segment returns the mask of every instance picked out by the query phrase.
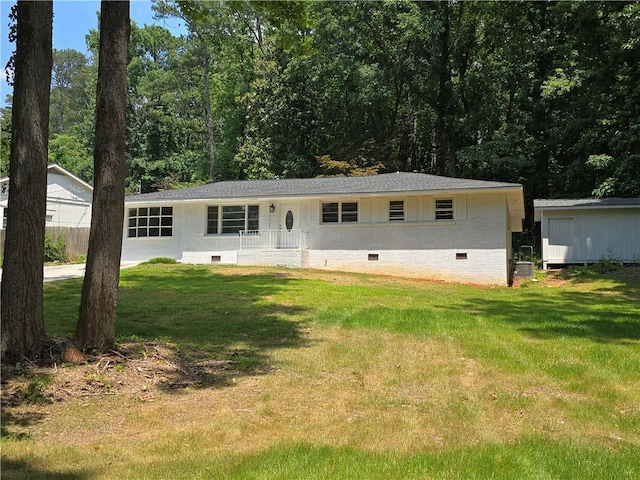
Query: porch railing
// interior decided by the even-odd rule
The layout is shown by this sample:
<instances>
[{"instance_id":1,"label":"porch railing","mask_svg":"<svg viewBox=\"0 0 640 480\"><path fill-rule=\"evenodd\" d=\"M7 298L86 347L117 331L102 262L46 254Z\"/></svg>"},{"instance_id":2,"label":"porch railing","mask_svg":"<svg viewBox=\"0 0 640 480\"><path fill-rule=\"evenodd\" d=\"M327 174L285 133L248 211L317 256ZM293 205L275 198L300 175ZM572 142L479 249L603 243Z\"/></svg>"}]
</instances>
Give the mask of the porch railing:
<instances>
[{"instance_id":1,"label":"porch railing","mask_svg":"<svg viewBox=\"0 0 640 480\"><path fill-rule=\"evenodd\" d=\"M306 248L306 234L300 230L290 230L292 231L269 229L267 230L240 230L240 249L299 249Z\"/></svg>"}]
</instances>

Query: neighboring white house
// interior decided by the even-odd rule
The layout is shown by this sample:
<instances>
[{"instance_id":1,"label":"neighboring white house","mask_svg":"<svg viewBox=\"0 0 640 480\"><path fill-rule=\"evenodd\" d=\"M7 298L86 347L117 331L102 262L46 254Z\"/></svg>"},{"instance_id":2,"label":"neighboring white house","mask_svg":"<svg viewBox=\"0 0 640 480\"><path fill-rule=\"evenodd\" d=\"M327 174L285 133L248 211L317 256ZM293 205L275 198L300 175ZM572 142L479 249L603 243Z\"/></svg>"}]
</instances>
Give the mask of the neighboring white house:
<instances>
[{"instance_id":1,"label":"neighboring white house","mask_svg":"<svg viewBox=\"0 0 640 480\"><path fill-rule=\"evenodd\" d=\"M562 265L594 263L604 258L614 259L624 262L636 262L640 260L640 198L608 198L606 199L561 199L557 200L539 199L534 200L535 220L541 222L542 252L543 268L547 269L550 265Z\"/></svg>"},{"instance_id":2,"label":"neighboring white house","mask_svg":"<svg viewBox=\"0 0 640 480\"><path fill-rule=\"evenodd\" d=\"M214 263L248 265L270 265L423 277L453 281L506 285L509 281L511 266L511 233L521 231L524 212L522 187L518 184L450 178L416 173L393 173L370 176L275 180L227 181L189 188L126 197L123 249L123 261L139 261L160 256L172 257L184 263Z\"/></svg>"},{"instance_id":3,"label":"neighboring white house","mask_svg":"<svg viewBox=\"0 0 640 480\"><path fill-rule=\"evenodd\" d=\"M93 188L87 183L63 168L56 164L50 164L47 169L47 191L46 226L79 227L90 227L91 219L91 208L93 192ZM9 178L0 178L0 229L4 229L6 225L6 211L8 198Z\"/></svg>"}]
</instances>

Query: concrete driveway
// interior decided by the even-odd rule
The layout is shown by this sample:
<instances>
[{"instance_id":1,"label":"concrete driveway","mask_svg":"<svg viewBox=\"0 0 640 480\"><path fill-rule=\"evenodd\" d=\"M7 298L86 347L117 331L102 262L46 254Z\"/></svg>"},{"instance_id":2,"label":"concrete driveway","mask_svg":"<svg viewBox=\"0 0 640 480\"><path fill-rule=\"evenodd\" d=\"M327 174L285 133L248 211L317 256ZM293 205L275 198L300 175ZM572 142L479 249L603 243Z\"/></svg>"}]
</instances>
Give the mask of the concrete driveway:
<instances>
[{"instance_id":1,"label":"concrete driveway","mask_svg":"<svg viewBox=\"0 0 640 480\"><path fill-rule=\"evenodd\" d=\"M48 282L83 277L85 272L85 263L81 264L71 264L48 266L44 266L44 282ZM121 269L122 269L137 265L140 262L121 262ZM2 275L2 271L0 268L0 280Z\"/></svg>"}]
</instances>

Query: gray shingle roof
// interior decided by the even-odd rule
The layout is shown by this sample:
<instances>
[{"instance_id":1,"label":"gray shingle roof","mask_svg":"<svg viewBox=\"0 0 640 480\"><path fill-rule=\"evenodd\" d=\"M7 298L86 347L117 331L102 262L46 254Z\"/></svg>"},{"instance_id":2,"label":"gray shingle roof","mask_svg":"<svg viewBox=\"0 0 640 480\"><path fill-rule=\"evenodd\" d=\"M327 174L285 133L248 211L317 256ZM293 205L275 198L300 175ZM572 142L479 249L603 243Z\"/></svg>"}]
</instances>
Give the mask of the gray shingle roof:
<instances>
[{"instance_id":1,"label":"gray shingle roof","mask_svg":"<svg viewBox=\"0 0 640 480\"><path fill-rule=\"evenodd\" d=\"M403 193L425 191L443 192L482 189L521 189L521 184L455 178L416 173L400 172L370 176L269 180L227 181L182 189L128 196L126 202L169 201L219 199L300 197L360 194Z\"/></svg>"},{"instance_id":2,"label":"gray shingle roof","mask_svg":"<svg viewBox=\"0 0 640 480\"><path fill-rule=\"evenodd\" d=\"M621 206L640 206L640 197L633 198L614 198L592 199L534 199L534 208L538 209L553 208L577 208L575 207L586 208L588 207L599 208Z\"/></svg>"}]
</instances>

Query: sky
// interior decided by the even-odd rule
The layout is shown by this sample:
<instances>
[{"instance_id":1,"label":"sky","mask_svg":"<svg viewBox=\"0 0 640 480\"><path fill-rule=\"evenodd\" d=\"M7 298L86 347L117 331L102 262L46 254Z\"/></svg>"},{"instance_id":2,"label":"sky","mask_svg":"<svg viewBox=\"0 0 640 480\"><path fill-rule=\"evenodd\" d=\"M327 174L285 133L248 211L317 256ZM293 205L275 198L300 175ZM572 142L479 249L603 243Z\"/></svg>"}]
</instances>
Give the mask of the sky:
<instances>
[{"instance_id":1,"label":"sky","mask_svg":"<svg viewBox=\"0 0 640 480\"><path fill-rule=\"evenodd\" d=\"M95 0L54 0L53 5L54 10L53 31L53 49L74 49L85 53L87 52L85 36L91 29L97 29L97 17L96 13L100 8L100 2ZM0 106L4 107L6 95L12 93L12 87L7 85L5 67L15 48L15 44L8 42L9 21L9 14L16 1L12 0L0 0ZM132 21L134 21L140 26L155 24L163 26L171 31L175 35L185 34L186 30L180 19L153 20L152 2L148 0L131 0L130 13Z\"/></svg>"}]
</instances>

